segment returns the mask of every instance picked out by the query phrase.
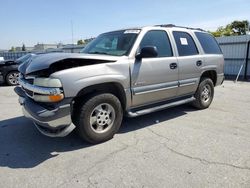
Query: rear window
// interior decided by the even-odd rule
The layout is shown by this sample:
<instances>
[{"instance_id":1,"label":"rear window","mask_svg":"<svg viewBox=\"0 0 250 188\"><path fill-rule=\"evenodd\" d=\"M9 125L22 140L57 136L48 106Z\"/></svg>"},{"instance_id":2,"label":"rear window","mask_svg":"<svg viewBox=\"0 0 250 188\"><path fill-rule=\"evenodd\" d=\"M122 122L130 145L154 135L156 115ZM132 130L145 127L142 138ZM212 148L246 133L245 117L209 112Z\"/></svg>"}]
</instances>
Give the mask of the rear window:
<instances>
[{"instance_id":1,"label":"rear window","mask_svg":"<svg viewBox=\"0 0 250 188\"><path fill-rule=\"evenodd\" d=\"M199 53L197 49L196 45L193 39L188 33L184 32L177 31L173 31L173 35L176 43L179 55L180 56L186 56L195 55Z\"/></svg>"},{"instance_id":2,"label":"rear window","mask_svg":"<svg viewBox=\"0 0 250 188\"><path fill-rule=\"evenodd\" d=\"M204 53L209 54L222 54L221 50L217 42L214 37L207 33L197 32L195 32L195 34L199 41L204 51Z\"/></svg>"}]
</instances>

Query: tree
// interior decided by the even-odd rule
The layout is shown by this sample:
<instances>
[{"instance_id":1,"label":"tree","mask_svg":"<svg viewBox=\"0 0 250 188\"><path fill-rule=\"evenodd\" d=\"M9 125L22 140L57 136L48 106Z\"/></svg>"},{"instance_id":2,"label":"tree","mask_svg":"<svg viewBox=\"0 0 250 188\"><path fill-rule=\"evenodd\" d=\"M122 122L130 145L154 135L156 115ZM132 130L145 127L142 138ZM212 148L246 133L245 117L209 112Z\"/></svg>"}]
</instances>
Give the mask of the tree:
<instances>
[{"instance_id":1,"label":"tree","mask_svg":"<svg viewBox=\"0 0 250 188\"><path fill-rule=\"evenodd\" d=\"M220 26L216 31L212 32L209 33L213 34L216 37L224 36L241 35L245 35L249 29L249 22L246 20L242 20L244 21L234 21L229 24L225 26Z\"/></svg>"},{"instance_id":2,"label":"tree","mask_svg":"<svg viewBox=\"0 0 250 188\"><path fill-rule=\"evenodd\" d=\"M26 48L24 44L23 43L22 50L22 51L26 51Z\"/></svg>"},{"instance_id":3,"label":"tree","mask_svg":"<svg viewBox=\"0 0 250 188\"><path fill-rule=\"evenodd\" d=\"M235 35L246 35L247 30L248 32L249 26L249 22L246 20L242 20L244 21L233 21L230 26L232 30Z\"/></svg>"},{"instance_id":4,"label":"tree","mask_svg":"<svg viewBox=\"0 0 250 188\"><path fill-rule=\"evenodd\" d=\"M9 51L12 52L16 51L15 50L15 47L13 45Z\"/></svg>"},{"instance_id":5,"label":"tree","mask_svg":"<svg viewBox=\"0 0 250 188\"><path fill-rule=\"evenodd\" d=\"M77 45L82 45L86 43L81 39L82 40L78 40L77 43Z\"/></svg>"},{"instance_id":6,"label":"tree","mask_svg":"<svg viewBox=\"0 0 250 188\"><path fill-rule=\"evenodd\" d=\"M86 39L84 40L85 44L89 43L90 42L96 38L91 37L91 38Z\"/></svg>"}]
</instances>

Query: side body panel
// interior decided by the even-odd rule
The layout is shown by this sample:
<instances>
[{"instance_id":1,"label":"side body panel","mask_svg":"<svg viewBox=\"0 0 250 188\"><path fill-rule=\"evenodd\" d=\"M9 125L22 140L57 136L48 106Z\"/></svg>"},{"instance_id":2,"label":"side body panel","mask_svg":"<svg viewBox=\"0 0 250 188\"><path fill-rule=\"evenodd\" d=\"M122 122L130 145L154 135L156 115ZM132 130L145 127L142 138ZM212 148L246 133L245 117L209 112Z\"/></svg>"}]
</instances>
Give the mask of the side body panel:
<instances>
[{"instance_id":1,"label":"side body panel","mask_svg":"<svg viewBox=\"0 0 250 188\"><path fill-rule=\"evenodd\" d=\"M200 55L196 55L194 56L178 57L179 71L179 87L177 95L179 96L189 94L194 94L198 86L202 70L202 66L198 66L195 64L199 61L204 61L202 56Z\"/></svg>"},{"instance_id":2,"label":"side body panel","mask_svg":"<svg viewBox=\"0 0 250 188\"><path fill-rule=\"evenodd\" d=\"M137 107L169 99L176 97L178 86L178 64L175 51L173 48L172 40L169 36L169 34L166 28L161 28L157 27L153 28L147 27L142 30L135 43L131 51L130 57L131 77L132 103L132 107ZM140 44L147 32L152 30L157 31L165 31L166 35L169 40L172 50L173 56L171 57L142 58L141 60L136 60L135 56L138 51ZM170 64L175 63L177 64L177 68L173 69L170 69Z\"/></svg>"},{"instance_id":3,"label":"side body panel","mask_svg":"<svg viewBox=\"0 0 250 188\"><path fill-rule=\"evenodd\" d=\"M51 77L59 78L62 83L64 91L66 97L75 97L83 89L89 86L105 83L117 83L121 85L126 95L127 99L127 107L131 106L131 100L130 81L129 64L127 58L123 58L114 63L109 63L93 65L73 68L60 71L52 74Z\"/></svg>"},{"instance_id":4,"label":"side body panel","mask_svg":"<svg viewBox=\"0 0 250 188\"><path fill-rule=\"evenodd\" d=\"M150 103L168 99L175 97L177 93L178 83L178 69L170 69L170 63L176 63L177 61L176 57L166 57L164 58L146 58L139 61L135 60L135 62L131 64L131 83L133 100L132 105L134 106L138 106Z\"/></svg>"},{"instance_id":5,"label":"side body panel","mask_svg":"<svg viewBox=\"0 0 250 188\"><path fill-rule=\"evenodd\" d=\"M178 29L171 29L170 31L172 39L175 41L174 43L179 67L179 74L178 78L179 82L179 86L177 94L177 96L189 95L194 94L199 84L199 82L202 71L204 64L204 60L202 51L200 46L198 42L191 31L186 29L180 29L176 28ZM173 33L174 31L187 33L192 39L196 46L196 48L198 52L198 54L194 55L180 56L177 46L176 42L174 38ZM188 45L188 42L184 40L186 38L184 38L183 41L187 43L183 45ZM198 63L202 63L200 64L198 66Z\"/></svg>"}]
</instances>

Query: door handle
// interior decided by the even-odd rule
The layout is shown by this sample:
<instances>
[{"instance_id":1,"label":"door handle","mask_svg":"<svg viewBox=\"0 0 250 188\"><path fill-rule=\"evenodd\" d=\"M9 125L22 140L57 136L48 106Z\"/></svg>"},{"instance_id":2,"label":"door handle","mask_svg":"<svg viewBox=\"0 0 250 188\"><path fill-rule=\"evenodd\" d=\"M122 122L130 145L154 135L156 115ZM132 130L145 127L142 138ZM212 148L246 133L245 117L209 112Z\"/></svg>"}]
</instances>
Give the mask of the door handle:
<instances>
[{"instance_id":1,"label":"door handle","mask_svg":"<svg viewBox=\"0 0 250 188\"><path fill-rule=\"evenodd\" d=\"M197 66L201 66L202 65L202 61L200 60L199 59L196 63Z\"/></svg>"},{"instance_id":2,"label":"door handle","mask_svg":"<svg viewBox=\"0 0 250 188\"><path fill-rule=\"evenodd\" d=\"M172 63L168 66L170 66L170 69L176 69L177 67L177 63Z\"/></svg>"}]
</instances>

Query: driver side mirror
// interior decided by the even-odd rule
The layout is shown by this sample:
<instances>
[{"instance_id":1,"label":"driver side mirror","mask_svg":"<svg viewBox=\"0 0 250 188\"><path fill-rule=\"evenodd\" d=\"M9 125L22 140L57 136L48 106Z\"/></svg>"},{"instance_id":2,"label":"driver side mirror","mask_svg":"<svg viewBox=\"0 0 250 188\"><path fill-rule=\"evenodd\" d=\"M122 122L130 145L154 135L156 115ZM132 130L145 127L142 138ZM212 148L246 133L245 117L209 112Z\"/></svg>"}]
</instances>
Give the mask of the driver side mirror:
<instances>
[{"instance_id":1,"label":"driver side mirror","mask_svg":"<svg viewBox=\"0 0 250 188\"><path fill-rule=\"evenodd\" d=\"M153 57L157 57L158 56L157 47L155 46L147 46L143 47L140 51L140 52L137 53L135 57L137 58L135 59L149 58Z\"/></svg>"}]
</instances>

